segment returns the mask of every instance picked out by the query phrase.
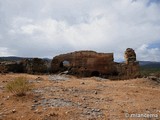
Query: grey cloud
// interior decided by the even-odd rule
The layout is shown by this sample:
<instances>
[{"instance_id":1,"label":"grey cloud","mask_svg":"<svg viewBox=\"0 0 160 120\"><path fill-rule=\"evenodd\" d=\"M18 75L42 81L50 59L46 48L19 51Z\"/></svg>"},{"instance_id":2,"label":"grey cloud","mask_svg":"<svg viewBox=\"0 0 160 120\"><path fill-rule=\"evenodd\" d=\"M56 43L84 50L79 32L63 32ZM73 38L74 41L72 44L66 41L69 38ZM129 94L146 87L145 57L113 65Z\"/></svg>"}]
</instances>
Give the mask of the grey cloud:
<instances>
[{"instance_id":1,"label":"grey cloud","mask_svg":"<svg viewBox=\"0 0 160 120\"><path fill-rule=\"evenodd\" d=\"M138 57L139 60L143 60L146 61L144 60L153 61L159 61L160 59L160 48L149 48L149 46L145 44L144 44L136 50L140 55Z\"/></svg>"},{"instance_id":2,"label":"grey cloud","mask_svg":"<svg viewBox=\"0 0 160 120\"><path fill-rule=\"evenodd\" d=\"M9 54L20 56L37 57L52 57L57 54L69 52L76 50L89 49L95 50L99 52L115 52L115 59L122 59L124 50L128 47L132 47L138 51L138 57L149 53L147 52L142 52L140 49L144 44L149 45L158 41L160 37L160 16L159 14L160 10L159 5L155 2L147 6L146 0L138 0L134 2L127 0L112 1L108 0L87 0L89 1L83 0L58 0L14 0L15 1L7 0L0 0L0 27L1 25L0 34L0 50L1 50L0 54L1 56ZM155 59L160 61L160 59L157 55L157 50L160 48L156 48L156 52L152 52ZM139 59L151 59L148 55L147 57L139 57ZM151 51L147 47L144 51Z\"/></svg>"}]
</instances>

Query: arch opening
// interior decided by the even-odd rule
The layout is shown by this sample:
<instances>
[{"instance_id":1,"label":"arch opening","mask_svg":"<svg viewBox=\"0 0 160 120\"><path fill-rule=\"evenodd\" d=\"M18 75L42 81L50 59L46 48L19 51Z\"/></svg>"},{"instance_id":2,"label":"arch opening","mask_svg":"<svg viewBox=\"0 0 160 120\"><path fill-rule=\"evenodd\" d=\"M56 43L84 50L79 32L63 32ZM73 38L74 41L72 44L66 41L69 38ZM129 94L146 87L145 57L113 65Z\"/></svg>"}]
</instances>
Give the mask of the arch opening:
<instances>
[{"instance_id":1,"label":"arch opening","mask_svg":"<svg viewBox=\"0 0 160 120\"><path fill-rule=\"evenodd\" d=\"M91 76L94 76L99 77L100 75L101 74L97 71L93 71L91 74Z\"/></svg>"},{"instance_id":2,"label":"arch opening","mask_svg":"<svg viewBox=\"0 0 160 120\"><path fill-rule=\"evenodd\" d=\"M65 60L61 62L60 63L59 67L61 68L66 67L70 67L70 62Z\"/></svg>"}]
</instances>

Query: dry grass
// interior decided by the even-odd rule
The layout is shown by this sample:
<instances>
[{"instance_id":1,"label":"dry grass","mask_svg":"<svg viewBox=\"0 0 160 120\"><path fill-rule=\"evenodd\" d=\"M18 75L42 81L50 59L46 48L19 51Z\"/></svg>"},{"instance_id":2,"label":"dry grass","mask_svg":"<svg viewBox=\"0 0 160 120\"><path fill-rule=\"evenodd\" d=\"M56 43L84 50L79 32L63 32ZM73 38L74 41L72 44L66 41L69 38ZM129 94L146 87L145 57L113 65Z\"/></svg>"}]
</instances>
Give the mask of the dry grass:
<instances>
[{"instance_id":1,"label":"dry grass","mask_svg":"<svg viewBox=\"0 0 160 120\"><path fill-rule=\"evenodd\" d=\"M13 94L18 96L22 96L26 95L26 93L30 90L31 90L32 87L27 80L27 78L22 76L20 77L18 77L12 81L9 82L6 86L7 91L13 93Z\"/></svg>"}]
</instances>

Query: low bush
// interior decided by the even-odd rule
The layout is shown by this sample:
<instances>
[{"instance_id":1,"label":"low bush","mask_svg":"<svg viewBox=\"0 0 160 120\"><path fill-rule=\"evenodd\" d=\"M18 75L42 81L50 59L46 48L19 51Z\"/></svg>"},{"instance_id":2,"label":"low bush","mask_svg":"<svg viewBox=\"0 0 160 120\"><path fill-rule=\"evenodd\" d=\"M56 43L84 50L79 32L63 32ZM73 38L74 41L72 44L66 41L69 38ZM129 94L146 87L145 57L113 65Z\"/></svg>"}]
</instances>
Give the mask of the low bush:
<instances>
[{"instance_id":1,"label":"low bush","mask_svg":"<svg viewBox=\"0 0 160 120\"><path fill-rule=\"evenodd\" d=\"M26 95L26 94L30 89L31 91L32 85L27 81L26 77L17 77L17 78L7 84L6 87L7 91L8 91L18 96L22 96Z\"/></svg>"}]
</instances>

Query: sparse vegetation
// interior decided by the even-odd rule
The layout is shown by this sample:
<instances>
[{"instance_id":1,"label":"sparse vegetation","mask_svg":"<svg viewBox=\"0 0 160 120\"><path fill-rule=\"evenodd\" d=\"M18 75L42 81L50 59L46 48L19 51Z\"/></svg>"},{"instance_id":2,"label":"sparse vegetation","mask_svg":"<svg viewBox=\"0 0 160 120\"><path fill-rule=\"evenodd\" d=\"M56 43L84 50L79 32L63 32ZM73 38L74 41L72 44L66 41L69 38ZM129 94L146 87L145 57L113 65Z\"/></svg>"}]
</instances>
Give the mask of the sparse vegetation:
<instances>
[{"instance_id":1,"label":"sparse vegetation","mask_svg":"<svg viewBox=\"0 0 160 120\"><path fill-rule=\"evenodd\" d=\"M140 72L142 77L146 77L154 74L156 75L160 72L160 68L151 68L141 67Z\"/></svg>"},{"instance_id":2,"label":"sparse vegetation","mask_svg":"<svg viewBox=\"0 0 160 120\"><path fill-rule=\"evenodd\" d=\"M7 91L12 93L18 96L22 96L26 95L26 93L30 90L32 89L30 88L34 87L30 84L29 83L26 78L27 77L21 77L23 76L19 77L18 77L12 81L7 84L6 87Z\"/></svg>"},{"instance_id":3,"label":"sparse vegetation","mask_svg":"<svg viewBox=\"0 0 160 120\"><path fill-rule=\"evenodd\" d=\"M62 75L58 74L52 75L42 75L20 74L16 74L10 73L5 75L1 75L0 80L0 120L17 120L15 119L24 120L54 120L58 119L63 120L77 119L87 120L85 119L95 120L99 120L114 119L115 117L121 120L126 119L125 114L134 114L136 110L136 112L142 114L148 113L148 111L153 111L153 114L159 114L160 103L159 105L160 98L159 94L160 90L159 77L158 80L155 76L151 76L149 79L143 78L132 79L130 80L112 81L108 79L104 79L99 77L90 77L82 78L69 75ZM4 88L11 80L14 81L18 78L23 79L19 76L25 76L24 80L25 79L29 81L28 85L34 85L32 91L27 92L26 96L18 97L8 92L4 92ZM65 78L70 78L67 80L61 79L63 80L57 79L60 77ZM151 79L157 79L155 80Z\"/></svg>"}]
</instances>

